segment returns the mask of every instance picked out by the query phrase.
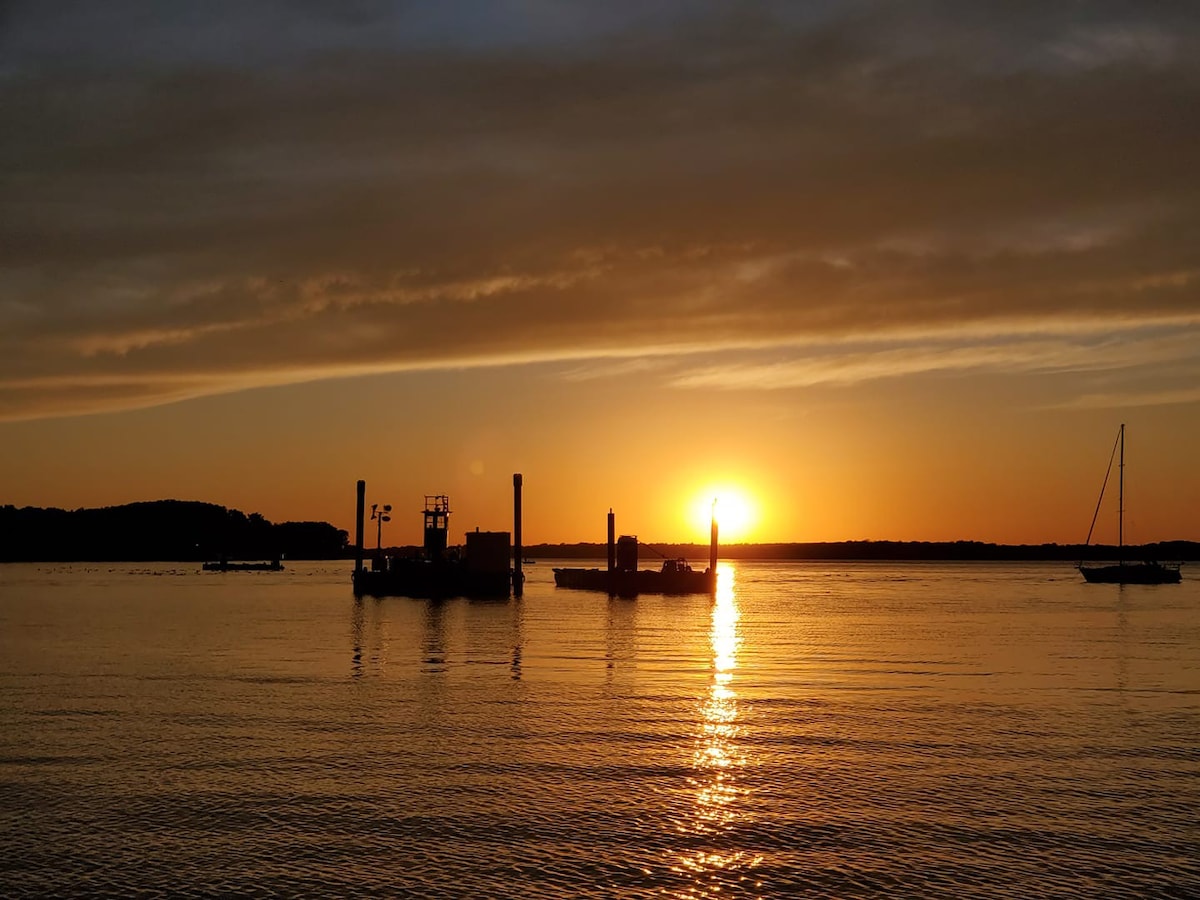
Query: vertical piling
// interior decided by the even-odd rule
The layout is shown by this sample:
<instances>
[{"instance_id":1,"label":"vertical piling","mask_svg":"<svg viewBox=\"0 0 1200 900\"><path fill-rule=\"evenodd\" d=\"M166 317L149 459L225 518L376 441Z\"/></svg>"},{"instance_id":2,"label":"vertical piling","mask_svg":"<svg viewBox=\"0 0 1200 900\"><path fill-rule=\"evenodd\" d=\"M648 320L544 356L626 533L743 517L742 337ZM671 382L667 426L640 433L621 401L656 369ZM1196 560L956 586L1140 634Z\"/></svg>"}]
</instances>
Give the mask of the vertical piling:
<instances>
[{"instance_id":1,"label":"vertical piling","mask_svg":"<svg viewBox=\"0 0 1200 900\"><path fill-rule=\"evenodd\" d=\"M611 507L607 517L607 561L610 578L616 567L615 530L615 518Z\"/></svg>"},{"instance_id":2,"label":"vertical piling","mask_svg":"<svg viewBox=\"0 0 1200 900\"><path fill-rule=\"evenodd\" d=\"M718 525L715 512L716 502L714 499L711 526L710 553L709 566L709 570L715 574L717 566L718 554Z\"/></svg>"},{"instance_id":3,"label":"vertical piling","mask_svg":"<svg viewBox=\"0 0 1200 900\"><path fill-rule=\"evenodd\" d=\"M514 538L513 561L513 590L516 596L523 596L523 573L522 569L523 559L522 528L522 491L523 479L521 473L515 473L513 477L514 499Z\"/></svg>"},{"instance_id":4,"label":"vertical piling","mask_svg":"<svg viewBox=\"0 0 1200 900\"><path fill-rule=\"evenodd\" d=\"M357 480L356 528L356 541L355 574L361 573L363 564L365 497L365 480Z\"/></svg>"}]
</instances>

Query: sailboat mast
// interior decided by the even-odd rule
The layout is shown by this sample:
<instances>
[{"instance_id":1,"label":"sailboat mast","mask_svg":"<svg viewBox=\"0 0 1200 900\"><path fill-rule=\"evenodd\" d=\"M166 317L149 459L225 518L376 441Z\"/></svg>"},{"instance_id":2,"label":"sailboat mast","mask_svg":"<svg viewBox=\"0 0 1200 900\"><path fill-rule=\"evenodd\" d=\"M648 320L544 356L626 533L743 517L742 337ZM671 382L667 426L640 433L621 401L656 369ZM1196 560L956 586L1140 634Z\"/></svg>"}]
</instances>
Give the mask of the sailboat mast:
<instances>
[{"instance_id":1,"label":"sailboat mast","mask_svg":"<svg viewBox=\"0 0 1200 900\"><path fill-rule=\"evenodd\" d=\"M1119 516L1118 529L1118 562L1123 564L1123 495L1124 451L1125 445L1124 441L1125 425L1123 422L1120 427L1120 450L1119 473L1119 493L1118 512Z\"/></svg>"}]
</instances>

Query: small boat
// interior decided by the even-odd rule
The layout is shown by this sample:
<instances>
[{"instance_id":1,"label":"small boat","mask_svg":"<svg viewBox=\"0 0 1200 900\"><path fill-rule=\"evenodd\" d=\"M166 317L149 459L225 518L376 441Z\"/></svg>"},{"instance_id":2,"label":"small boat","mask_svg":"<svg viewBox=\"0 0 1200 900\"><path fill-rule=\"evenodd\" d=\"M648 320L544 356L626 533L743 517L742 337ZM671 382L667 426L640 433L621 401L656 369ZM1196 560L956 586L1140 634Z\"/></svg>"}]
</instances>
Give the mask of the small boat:
<instances>
[{"instance_id":1,"label":"small boat","mask_svg":"<svg viewBox=\"0 0 1200 900\"><path fill-rule=\"evenodd\" d=\"M1113 455L1119 453L1118 549L1118 562L1110 565L1084 565L1082 561L1076 566L1088 583L1129 584L1158 584L1179 583L1181 579L1180 565L1159 563L1155 561L1124 562L1123 525L1124 497L1123 486L1125 425L1121 424ZM1104 494L1112 464L1112 455L1108 467L1085 546L1090 542Z\"/></svg>"},{"instance_id":2,"label":"small boat","mask_svg":"<svg viewBox=\"0 0 1200 900\"><path fill-rule=\"evenodd\" d=\"M718 543L715 515L712 522L709 567L702 571L694 570L687 561L681 558L665 560L659 570L638 569L638 541L635 535L623 535L614 541L615 529L614 515L611 509L608 514L608 569L553 568L556 587L606 592L611 596L634 597L640 594L674 594L715 593Z\"/></svg>"},{"instance_id":3,"label":"small boat","mask_svg":"<svg viewBox=\"0 0 1200 900\"><path fill-rule=\"evenodd\" d=\"M226 559L203 563L202 570L226 572L231 571L282 571L283 567L281 560L277 559L267 562L231 562Z\"/></svg>"}]
</instances>

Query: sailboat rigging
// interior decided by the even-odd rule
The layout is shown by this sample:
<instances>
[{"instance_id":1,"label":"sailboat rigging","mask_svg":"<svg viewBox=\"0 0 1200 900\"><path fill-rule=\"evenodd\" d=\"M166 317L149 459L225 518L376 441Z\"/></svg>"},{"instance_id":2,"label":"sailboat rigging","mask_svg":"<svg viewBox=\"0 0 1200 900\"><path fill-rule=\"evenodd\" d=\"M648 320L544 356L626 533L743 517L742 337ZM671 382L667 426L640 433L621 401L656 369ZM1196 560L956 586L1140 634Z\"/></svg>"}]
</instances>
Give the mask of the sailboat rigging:
<instances>
[{"instance_id":1,"label":"sailboat rigging","mask_svg":"<svg viewBox=\"0 0 1200 900\"><path fill-rule=\"evenodd\" d=\"M1124 562L1123 524L1124 502L1124 469L1125 425L1121 424L1113 454L1119 453L1118 546L1118 561L1115 565L1095 566L1085 566L1081 560L1077 567L1088 583L1146 584L1179 583L1181 579L1179 564L1171 565L1151 561L1141 562ZM1109 463L1085 546L1090 543L1112 466L1112 454Z\"/></svg>"}]
</instances>

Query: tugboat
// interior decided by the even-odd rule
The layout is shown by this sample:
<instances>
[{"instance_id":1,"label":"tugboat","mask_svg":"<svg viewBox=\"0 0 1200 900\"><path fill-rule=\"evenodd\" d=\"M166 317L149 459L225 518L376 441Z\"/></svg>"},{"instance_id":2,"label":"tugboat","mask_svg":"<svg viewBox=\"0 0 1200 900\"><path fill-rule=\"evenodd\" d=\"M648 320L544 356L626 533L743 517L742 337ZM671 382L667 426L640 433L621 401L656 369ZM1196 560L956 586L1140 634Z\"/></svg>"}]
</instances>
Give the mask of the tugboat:
<instances>
[{"instance_id":1,"label":"tugboat","mask_svg":"<svg viewBox=\"0 0 1200 900\"><path fill-rule=\"evenodd\" d=\"M670 594L715 593L716 588L716 573L718 549L718 530L715 514L712 520L709 567L702 571L696 571L682 558L664 560L660 570L638 569L638 541L635 535L623 535L614 541L615 529L614 515L611 509L608 514L608 569L554 568L555 585L559 587L607 592L610 596L633 597L645 593Z\"/></svg>"},{"instance_id":2,"label":"tugboat","mask_svg":"<svg viewBox=\"0 0 1200 900\"><path fill-rule=\"evenodd\" d=\"M513 474L515 547L508 532L467 532L464 548L448 548L450 504L447 495L426 495L423 512L424 544L419 556L384 555L379 545L368 569L363 566L363 525L365 501L365 480L357 483L356 560L352 586L356 596L405 596L417 598L482 597L509 597L510 589L521 596L523 583L520 523L522 475ZM510 569L510 560L516 561Z\"/></svg>"}]
</instances>

